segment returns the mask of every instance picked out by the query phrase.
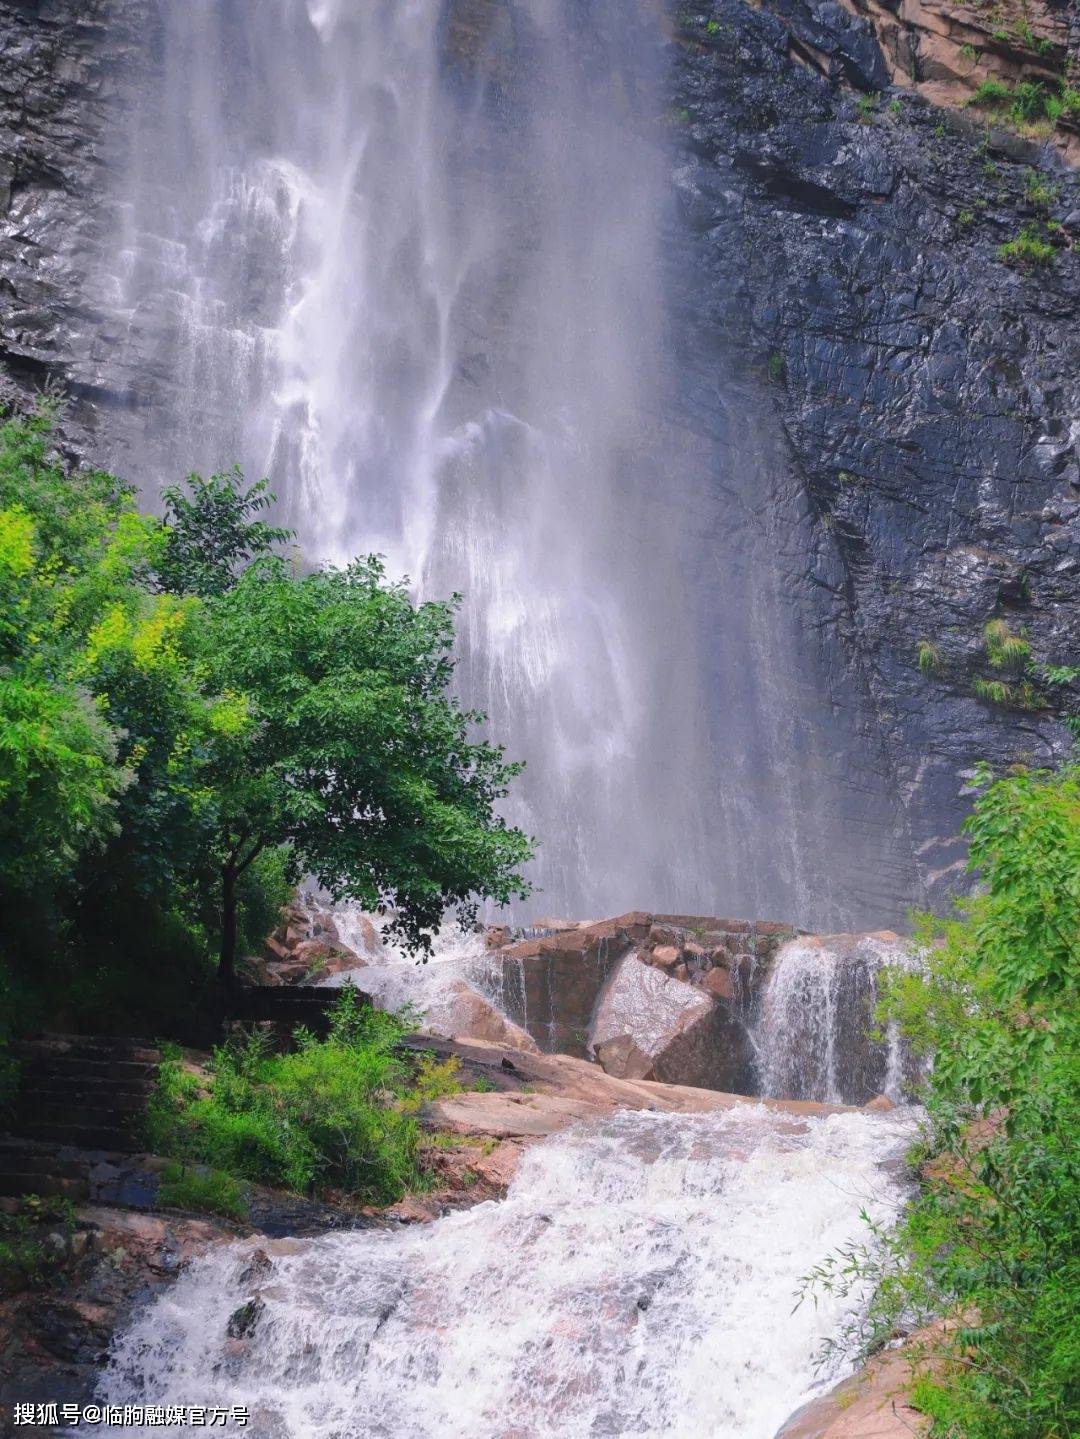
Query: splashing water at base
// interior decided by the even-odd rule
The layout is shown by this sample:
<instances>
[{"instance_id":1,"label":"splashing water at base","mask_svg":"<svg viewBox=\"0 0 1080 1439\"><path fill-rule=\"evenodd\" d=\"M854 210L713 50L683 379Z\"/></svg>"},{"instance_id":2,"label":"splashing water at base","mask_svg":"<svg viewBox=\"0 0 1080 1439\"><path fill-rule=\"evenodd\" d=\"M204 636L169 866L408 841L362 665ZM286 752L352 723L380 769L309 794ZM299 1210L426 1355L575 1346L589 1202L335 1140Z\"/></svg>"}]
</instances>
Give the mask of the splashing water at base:
<instances>
[{"instance_id":1,"label":"splashing water at base","mask_svg":"<svg viewBox=\"0 0 1080 1439\"><path fill-rule=\"evenodd\" d=\"M431 953L424 960L386 939L374 954L368 938L372 926L382 937L387 922L347 905L334 910L334 922L343 943L368 960L364 967L327 976L322 982L328 986L340 986L349 981L375 1001L379 1008L394 1012L410 1006L429 1033L453 1038L455 1034L456 1006L464 986L497 1007L501 965L487 949L483 931L465 930L449 921L433 935Z\"/></svg>"},{"instance_id":2,"label":"splashing water at base","mask_svg":"<svg viewBox=\"0 0 1080 1439\"><path fill-rule=\"evenodd\" d=\"M838 1373L815 1374L815 1356L856 1304L826 1295L795 1307L800 1276L837 1247L862 1236L861 1208L879 1223L893 1218L904 1196L898 1161L910 1124L896 1115L842 1114L804 1119L750 1105L729 1112L692 1116L622 1113L529 1150L508 1197L406 1232L368 1231L269 1245L273 1271L253 1274L254 1241L215 1248L200 1259L118 1340L101 1390L106 1402L248 1404L253 1435L268 1439L399 1439L432 1434L480 1439L704 1439L770 1439L786 1416ZM257 1292L265 1306L250 1338L227 1343L228 1317Z\"/></svg>"},{"instance_id":3,"label":"splashing water at base","mask_svg":"<svg viewBox=\"0 0 1080 1439\"><path fill-rule=\"evenodd\" d=\"M903 1044L896 1025L888 1025L882 1038L876 1037L875 1014L882 971L888 968L908 969L919 963L910 946L888 932L878 934L818 936L789 942L778 951L763 994L755 1036L761 1073L761 1092L775 1098L861 1104L882 1093L896 1104L916 1076L917 1066Z\"/></svg>"}]
</instances>

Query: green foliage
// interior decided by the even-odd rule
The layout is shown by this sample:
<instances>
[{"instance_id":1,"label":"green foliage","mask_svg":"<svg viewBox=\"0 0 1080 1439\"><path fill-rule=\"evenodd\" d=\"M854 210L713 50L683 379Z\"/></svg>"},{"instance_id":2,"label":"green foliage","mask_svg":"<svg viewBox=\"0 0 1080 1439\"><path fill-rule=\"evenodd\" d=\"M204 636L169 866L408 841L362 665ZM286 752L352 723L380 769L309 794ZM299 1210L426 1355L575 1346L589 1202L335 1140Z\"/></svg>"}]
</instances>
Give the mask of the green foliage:
<instances>
[{"instance_id":1,"label":"green foliage","mask_svg":"<svg viewBox=\"0 0 1080 1439\"><path fill-rule=\"evenodd\" d=\"M879 96L872 94L862 94L856 102L856 117L860 123L868 123L877 114L879 106Z\"/></svg>"},{"instance_id":2,"label":"green foliage","mask_svg":"<svg viewBox=\"0 0 1080 1439\"><path fill-rule=\"evenodd\" d=\"M993 77L990 77L980 83L968 100L969 105L977 107L996 109L1002 108L1010 103L1012 96L1012 91L1007 84Z\"/></svg>"},{"instance_id":3,"label":"green foliage","mask_svg":"<svg viewBox=\"0 0 1080 1439\"><path fill-rule=\"evenodd\" d=\"M272 525L258 516L271 508L275 500L265 480L244 489L242 473L236 468L226 474L214 474L207 480L196 474L187 476L187 490L174 486L162 491L165 504L165 540L154 569L161 589L180 595L219 596L231 588L241 571L255 559L273 552L276 547L294 538L292 530Z\"/></svg>"},{"instance_id":4,"label":"green foliage","mask_svg":"<svg viewBox=\"0 0 1080 1439\"><path fill-rule=\"evenodd\" d=\"M260 1031L244 1042L215 1050L209 1082L185 1072L175 1052L162 1065L158 1091L147 1117L147 1139L152 1149L191 1163L209 1165L232 1176L305 1193L339 1189L365 1202L388 1203L424 1180L416 1159L420 1133L412 1113L425 1098L458 1088L447 1066L422 1066L416 1083L398 1043L410 1027L408 1020L359 1005L354 991L346 986L333 1013L330 1034L324 1042L302 1034L296 1053L271 1055Z\"/></svg>"},{"instance_id":5,"label":"green foliage","mask_svg":"<svg viewBox=\"0 0 1080 1439\"><path fill-rule=\"evenodd\" d=\"M210 1213L238 1219L246 1218L248 1211L248 1200L244 1185L232 1176L221 1171L196 1167L177 1161L172 1161L164 1169L157 1201L164 1206Z\"/></svg>"},{"instance_id":6,"label":"green foliage","mask_svg":"<svg viewBox=\"0 0 1080 1439\"><path fill-rule=\"evenodd\" d=\"M518 870L532 851L525 836L496 817L493 809L520 768L473 733L484 717L461 709L449 695L455 603L413 606L403 585L389 584L377 559L305 576L270 552L290 536L264 517L273 500L263 483L246 488L236 471L166 490L164 521L137 512L131 489L103 472L73 469L51 446L55 412L46 405L39 414L0 424L0 980L24 1029L46 1022L59 1003L78 1022L107 1030L117 1019L154 1029L164 1009L182 1029L196 1026L219 947L227 976L238 945L256 946L302 870L317 876L331 892L393 907L403 941L418 948L449 907L471 918L481 897L502 901L527 891ZM0 1061L0 1083L10 1089L10 1065Z\"/></svg>"},{"instance_id":7,"label":"green foliage","mask_svg":"<svg viewBox=\"0 0 1080 1439\"><path fill-rule=\"evenodd\" d=\"M918 642L917 649L917 658L919 669L925 674L933 674L938 672L944 667L944 657L939 646L929 640L923 639Z\"/></svg>"},{"instance_id":8,"label":"green foliage","mask_svg":"<svg viewBox=\"0 0 1080 1439\"><path fill-rule=\"evenodd\" d=\"M130 495L114 480L95 471L66 474L50 453L51 410L0 425L0 894L34 887L42 893L69 882L82 855L101 847L114 829L116 802L131 778L119 760L119 737L86 682L91 665L90 638L111 605L131 610L137 590L135 577L153 547L151 531L131 510Z\"/></svg>"},{"instance_id":9,"label":"green foliage","mask_svg":"<svg viewBox=\"0 0 1080 1439\"><path fill-rule=\"evenodd\" d=\"M1035 671L1040 681L1049 686L1055 687L1069 685L1080 679L1080 667L1072 666L1059 666L1041 665L1035 667Z\"/></svg>"},{"instance_id":10,"label":"green foliage","mask_svg":"<svg viewBox=\"0 0 1080 1439\"><path fill-rule=\"evenodd\" d=\"M291 879L304 870L336 898L351 897L370 909L393 908L391 930L412 948L424 948L447 908L454 908L464 923L474 920L480 895L501 904L528 891L518 872L532 852L528 839L493 813L521 766L505 760L501 747L470 737L485 716L464 710L447 693L453 670L454 616L458 601L413 605L403 584L388 582L380 560L372 558L298 577L280 559L262 558L243 573L232 589L207 606L198 652L209 685L228 707L202 774L214 797L215 847L224 875L240 874L268 847L288 847Z\"/></svg>"},{"instance_id":11,"label":"green foliage","mask_svg":"<svg viewBox=\"0 0 1080 1439\"><path fill-rule=\"evenodd\" d=\"M934 1439L1064 1439L1080 1427L1080 1143L1075 1122L1080 1105L1080 769L1073 765L1058 773L1020 772L991 783L988 774L968 827L971 864L984 888L951 922L924 916L918 933L926 954L925 973L894 973L888 985L883 1010L933 1062L924 1097L929 1118L922 1156L923 1188L894 1235L874 1234L867 1248L838 1255L812 1278L835 1289L872 1279L877 1293L861 1339L872 1346L890 1333L940 1314L949 1322L936 1343L921 1358L915 1400L932 1417Z\"/></svg>"},{"instance_id":12,"label":"green foliage","mask_svg":"<svg viewBox=\"0 0 1080 1439\"><path fill-rule=\"evenodd\" d=\"M973 682L973 690L977 697L988 703L999 705L1005 705L1010 703L1014 697L1012 687L1004 681L997 679L987 679L980 677L976 677Z\"/></svg>"},{"instance_id":13,"label":"green foliage","mask_svg":"<svg viewBox=\"0 0 1080 1439\"><path fill-rule=\"evenodd\" d=\"M983 629L986 653L991 665L996 668L1022 668L1027 662L1030 656L1030 645L1022 635L1014 635L1005 620L997 619L988 622Z\"/></svg>"},{"instance_id":14,"label":"green foliage","mask_svg":"<svg viewBox=\"0 0 1080 1439\"><path fill-rule=\"evenodd\" d=\"M1038 210L1044 212L1050 209L1058 197L1059 187L1055 186L1043 175L1033 169L1029 169L1026 176L1024 193L1027 200Z\"/></svg>"},{"instance_id":15,"label":"green foliage","mask_svg":"<svg viewBox=\"0 0 1080 1439\"><path fill-rule=\"evenodd\" d=\"M20 1198L12 1212L0 1212L0 1295L38 1285L67 1260L68 1252L64 1246L46 1242L45 1235L63 1238L74 1230L74 1210L70 1200L64 1197L45 1197L30 1193Z\"/></svg>"},{"instance_id":16,"label":"green foliage","mask_svg":"<svg viewBox=\"0 0 1080 1439\"><path fill-rule=\"evenodd\" d=\"M1001 122L1021 130L1033 128L1045 130L1056 125L1063 116L1070 118L1080 112L1080 93L1064 79L1050 85L1042 81L1022 80L1012 85L990 76L978 86L967 101L968 105L993 112ZM995 32L995 39L1008 40L1006 32Z\"/></svg>"},{"instance_id":17,"label":"green foliage","mask_svg":"<svg viewBox=\"0 0 1080 1439\"><path fill-rule=\"evenodd\" d=\"M1026 224L1016 238L999 246L997 252L998 258L1005 263L1021 269L1029 269L1042 267L1051 263L1055 255L1055 247L1043 237L1037 224Z\"/></svg>"}]
</instances>

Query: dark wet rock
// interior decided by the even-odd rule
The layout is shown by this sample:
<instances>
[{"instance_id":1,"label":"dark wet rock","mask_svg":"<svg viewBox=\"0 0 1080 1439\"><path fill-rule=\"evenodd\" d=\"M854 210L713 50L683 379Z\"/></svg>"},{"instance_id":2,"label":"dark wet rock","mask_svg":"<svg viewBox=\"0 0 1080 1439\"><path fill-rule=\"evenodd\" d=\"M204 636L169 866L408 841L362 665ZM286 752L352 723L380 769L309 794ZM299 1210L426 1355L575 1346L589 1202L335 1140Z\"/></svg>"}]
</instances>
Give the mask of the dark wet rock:
<instances>
[{"instance_id":1,"label":"dark wet rock","mask_svg":"<svg viewBox=\"0 0 1080 1439\"><path fill-rule=\"evenodd\" d=\"M248 1286L254 1285L266 1279L273 1270L273 1262L264 1249L258 1248L251 1255L238 1277L238 1281L241 1285Z\"/></svg>"},{"instance_id":2,"label":"dark wet rock","mask_svg":"<svg viewBox=\"0 0 1080 1439\"><path fill-rule=\"evenodd\" d=\"M937 110L919 95L894 89L858 105L849 85L881 87L880 71L864 62L857 75L850 46L860 26L842 7L783 1L758 11L734 0L709 0L677 25L678 112L685 153L676 178L686 224L672 238L688 382L698 425L734 386L754 425L778 425L785 439L778 459L810 503L800 605L808 632L823 631L836 704L858 703L880 743L880 763L898 810L879 819L903 827L923 894L936 901L963 878L959 822L970 800L963 790L976 761L1052 763L1071 748L1061 710L1080 701L1076 688L1012 678L1009 704L988 704L976 692L976 679L990 676L983 626L996 617L1027 637L1036 664L1067 665L1080 653L1080 520L1072 507L1080 491L1080 252L1060 247L1051 265L1030 273L1002 264L997 249L1038 218L1028 196L1032 169L1043 172L1062 218L1078 210L1078 181L1052 148L987 128L969 113ZM919 641L935 646L927 670L919 667ZM881 914L892 879L879 872Z\"/></svg>"},{"instance_id":3,"label":"dark wet rock","mask_svg":"<svg viewBox=\"0 0 1080 1439\"><path fill-rule=\"evenodd\" d=\"M234 1339L244 1339L249 1337L255 1332L265 1311L265 1303L260 1296L254 1296L236 1309L230 1316L226 1327L227 1337Z\"/></svg>"},{"instance_id":4,"label":"dark wet rock","mask_svg":"<svg viewBox=\"0 0 1080 1439\"><path fill-rule=\"evenodd\" d=\"M31 1402L87 1403L93 1398L113 1335L139 1307L172 1281L185 1263L212 1243L236 1237L233 1227L211 1220L143 1214L89 1205L75 1212L73 1237L84 1236L62 1272L49 1274L0 1302L0 1406Z\"/></svg>"}]
</instances>

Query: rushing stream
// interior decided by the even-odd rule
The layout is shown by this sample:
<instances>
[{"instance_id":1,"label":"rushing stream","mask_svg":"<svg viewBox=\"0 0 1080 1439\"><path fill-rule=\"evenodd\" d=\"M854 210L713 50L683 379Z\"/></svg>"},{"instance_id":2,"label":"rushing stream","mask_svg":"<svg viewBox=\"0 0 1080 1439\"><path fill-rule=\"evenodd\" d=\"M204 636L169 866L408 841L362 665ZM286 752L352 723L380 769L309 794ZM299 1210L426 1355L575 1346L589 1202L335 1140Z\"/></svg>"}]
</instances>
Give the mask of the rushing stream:
<instances>
[{"instance_id":1,"label":"rushing stream","mask_svg":"<svg viewBox=\"0 0 1080 1439\"><path fill-rule=\"evenodd\" d=\"M507 1198L441 1219L429 1226L217 1247L205 1255L121 1337L101 1392L108 1401L250 1406L250 1433L264 1439L409 1439L413 1436L483 1439L771 1439L788 1414L835 1374L814 1372L820 1344L840 1327L857 1300L795 1303L801 1275L839 1246L864 1234L860 1209L881 1222L893 1216L904 1195L898 1162L909 1127L901 1117L859 1113L804 1119L751 1106L697 1117L623 1112L596 1126L575 1129L529 1150ZM257 1293L264 1307L249 1338L227 1340L229 1317ZM257 1244L270 1254L269 1267L252 1257Z\"/></svg>"}]
</instances>

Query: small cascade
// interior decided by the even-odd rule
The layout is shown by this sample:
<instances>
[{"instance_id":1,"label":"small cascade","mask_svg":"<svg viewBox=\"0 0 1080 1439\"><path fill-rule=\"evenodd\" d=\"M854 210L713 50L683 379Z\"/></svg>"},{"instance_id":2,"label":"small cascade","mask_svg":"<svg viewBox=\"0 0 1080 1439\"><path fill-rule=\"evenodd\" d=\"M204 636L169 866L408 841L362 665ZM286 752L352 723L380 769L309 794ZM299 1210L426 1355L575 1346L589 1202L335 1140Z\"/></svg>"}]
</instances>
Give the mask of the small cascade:
<instances>
[{"instance_id":1,"label":"small cascade","mask_svg":"<svg viewBox=\"0 0 1080 1439\"><path fill-rule=\"evenodd\" d=\"M100 1390L104 1401L247 1405L253 1439L398 1439L427 1435L533 1439L771 1439L790 1412L840 1375L814 1369L823 1340L835 1334L863 1297L830 1295L796 1306L801 1274L864 1233L860 1211L890 1223L905 1195L896 1160L908 1138L909 1122L893 1115L847 1113L803 1119L752 1105L704 1116L627 1113L567 1132L528 1151L508 1196L412 1229L340 1233L310 1241L252 1242L211 1248L141 1314L116 1344Z\"/></svg>"},{"instance_id":2,"label":"small cascade","mask_svg":"<svg viewBox=\"0 0 1080 1439\"><path fill-rule=\"evenodd\" d=\"M433 936L431 952L426 958L412 954L385 937L386 922L346 904L334 911L334 922L342 942L366 959L365 967L327 976L323 983L336 987L351 981L383 1009L396 1012L409 1007L428 1032L454 1038L459 1004L464 993L475 993L498 1011L502 967L487 949L482 931L466 930L449 921ZM378 933L383 942L374 953L371 941L372 928Z\"/></svg>"},{"instance_id":3,"label":"small cascade","mask_svg":"<svg viewBox=\"0 0 1080 1439\"><path fill-rule=\"evenodd\" d=\"M916 1075L916 1067L892 1024L878 1038L875 1016L881 971L889 967L909 968L916 962L909 946L890 933L817 936L790 941L778 951L759 1000L754 1030L762 1094L775 1098L806 1099L838 1103L864 1104L881 1093L898 1103Z\"/></svg>"}]
</instances>

